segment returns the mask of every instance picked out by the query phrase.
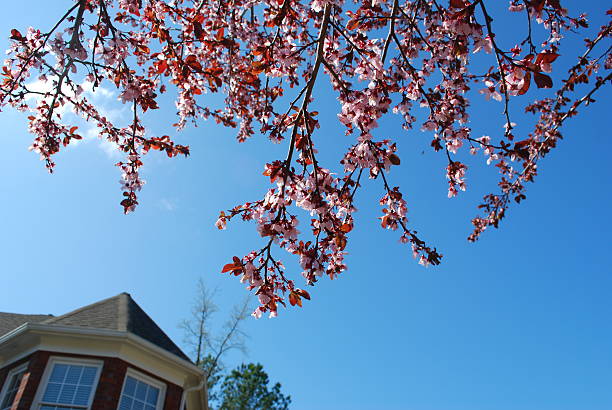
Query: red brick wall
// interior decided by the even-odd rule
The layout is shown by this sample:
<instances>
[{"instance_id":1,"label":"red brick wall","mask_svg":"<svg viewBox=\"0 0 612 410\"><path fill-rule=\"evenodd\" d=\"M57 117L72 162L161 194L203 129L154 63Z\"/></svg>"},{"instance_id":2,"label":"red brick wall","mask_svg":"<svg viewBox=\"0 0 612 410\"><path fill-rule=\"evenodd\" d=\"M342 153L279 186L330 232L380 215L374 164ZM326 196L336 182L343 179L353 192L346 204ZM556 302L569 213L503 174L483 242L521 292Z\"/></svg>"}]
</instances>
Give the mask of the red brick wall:
<instances>
[{"instance_id":1,"label":"red brick wall","mask_svg":"<svg viewBox=\"0 0 612 410\"><path fill-rule=\"evenodd\" d=\"M20 391L15 398L12 410L29 410L33 402L34 397L49 358L49 353L47 352L39 351L32 354L29 358L29 362L27 371L24 375L20 389Z\"/></svg>"},{"instance_id":2,"label":"red brick wall","mask_svg":"<svg viewBox=\"0 0 612 410\"><path fill-rule=\"evenodd\" d=\"M183 389L175 384L170 383L166 383L166 392L164 410L180 410L179 408L181 400Z\"/></svg>"},{"instance_id":3,"label":"red brick wall","mask_svg":"<svg viewBox=\"0 0 612 410\"><path fill-rule=\"evenodd\" d=\"M124 378L128 367L128 364L122 360L114 358L105 358L102 370L92 405L92 410L97 410L116 409L118 404L119 399L123 385Z\"/></svg>"},{"instance_id":4,"label":"red brick wall","mask_svg":"<svg viewBox=\"0 0 612 410\"><path fill-rule=\"evenodd\" d=\"M166 390L164 410L179 410L182 393L181 387L162 379L157 376L117 358L65 354L43 351L39 351L4 368L0 369L0 386L3 386L7 375L10 370L22 364L26 361L29 361L28 369L23 379L14 404L11 410L29 410L32 404L46 366L50 356L57 356L103 360L103 366L92 404L91 410L115 410L118 404L126 372L128 367L158 380L166 384Z\"/></svg>"}]
</instances>

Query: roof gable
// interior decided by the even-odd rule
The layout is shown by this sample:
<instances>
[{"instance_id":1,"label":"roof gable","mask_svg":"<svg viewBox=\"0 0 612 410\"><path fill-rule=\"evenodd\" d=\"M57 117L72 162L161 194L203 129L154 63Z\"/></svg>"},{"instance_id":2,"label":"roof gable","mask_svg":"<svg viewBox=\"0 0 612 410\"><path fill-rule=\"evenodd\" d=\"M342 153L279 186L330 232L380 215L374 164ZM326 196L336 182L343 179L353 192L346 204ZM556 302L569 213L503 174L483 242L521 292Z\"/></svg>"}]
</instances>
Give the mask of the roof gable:
<instances>
[{"instance_id":1,"label":"roof gable","mask_svg":"<svg viewBox=\"0 0 612 410\"><path fill-rule=\"evenodd\" d=\"M154 344L167 350L188 361L191 361L182 351L166 334L130 296L126 294L127 296L127 320L126 327L127 331L131 332Z\"/></svg>"},{"instance_id":2,"label":"roof gable","mask_svg":"<svg viewBox=\"0 0 612 410\"><path fill-rule=\"evenodd\" d=\"M124 332L128 331L185 360L191 361L181 350L146 313L131 297L128 293L122 293L116 296L94 303L57 317L50 315L28 315L0 313L0 336L7 333L25 323L40 323L55 326L64 326L111 330Z\"/></svg>"}]
</instances>

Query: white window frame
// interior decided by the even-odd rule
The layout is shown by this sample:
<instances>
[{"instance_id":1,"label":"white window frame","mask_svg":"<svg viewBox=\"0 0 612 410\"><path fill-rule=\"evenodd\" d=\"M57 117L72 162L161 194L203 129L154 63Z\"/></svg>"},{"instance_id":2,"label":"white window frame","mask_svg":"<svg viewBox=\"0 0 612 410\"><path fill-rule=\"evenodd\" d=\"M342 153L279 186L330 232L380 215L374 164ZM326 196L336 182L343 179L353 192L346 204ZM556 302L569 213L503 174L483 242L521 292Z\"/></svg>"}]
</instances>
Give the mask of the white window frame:
<instances>
[{"instance_id":1,"label":"white window frame","mask_svg":"<svg viewBox=\"0 0 612 410\"><path fill-rule=\"evenodd\" d=\"M51 356L48 361L36 394L31 410L38 410L41 406L45 404L42 400L45 391L54 366L56 364L78 365L93 366L97 368L96 374L89 397L87 406L65 405L85 410L90 410L96 393L103 366L103 361L99 360L86 359L56 356ZM49 404L61 406L59 403Z\"/></svg>"},{"instance_id":2,"label":"white window frame","mask_svg":"<svg viewBox=\"0 0 612 410\"><path fill-rule=\"evenodd\" d=\"M0 406L4 400L6 395L8 392L9 385L14 375L23 371L26 371L29 363L27 362L23 364L18 366L17 366L9 371L6 378L3 386L1 391L0 392ZM19 385L18 388L20 387Z\"/></svg>"},{"instance_id":3,"label":"white window frame","mask_svg":"<svg viewBox=\"0 0 612 410\"><path fill-rule=\"evenodd\" d=\"M160 390L156 406L156 410L162 410L165 402L166 385L163 381L158 380L139 372L132 368L128 368L125 375L123 384L117 405L117 410L119 408L124 391L128 376L157 388Z\"/></svg>"}]
</instances>

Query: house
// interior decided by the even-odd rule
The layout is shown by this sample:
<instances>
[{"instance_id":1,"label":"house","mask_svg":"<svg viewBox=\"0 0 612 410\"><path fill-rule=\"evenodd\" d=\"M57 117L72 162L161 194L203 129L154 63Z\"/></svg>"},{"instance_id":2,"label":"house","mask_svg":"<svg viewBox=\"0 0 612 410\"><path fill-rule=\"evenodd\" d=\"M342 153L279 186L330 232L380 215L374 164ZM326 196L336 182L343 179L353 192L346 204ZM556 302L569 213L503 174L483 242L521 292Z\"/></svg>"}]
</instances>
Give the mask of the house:
<instances>
[{"instance_id":1,"label":"house","mask_svg":"<svg viewBox=\"0 0 612 410\"><path fill-rule=\"evenodd\" d=\"M71 409L90 410L206 410L207 404L204 375L126 292L78 309L60 316L0 313L0 410L67 410Z\"/></svg>"}]
</instances>

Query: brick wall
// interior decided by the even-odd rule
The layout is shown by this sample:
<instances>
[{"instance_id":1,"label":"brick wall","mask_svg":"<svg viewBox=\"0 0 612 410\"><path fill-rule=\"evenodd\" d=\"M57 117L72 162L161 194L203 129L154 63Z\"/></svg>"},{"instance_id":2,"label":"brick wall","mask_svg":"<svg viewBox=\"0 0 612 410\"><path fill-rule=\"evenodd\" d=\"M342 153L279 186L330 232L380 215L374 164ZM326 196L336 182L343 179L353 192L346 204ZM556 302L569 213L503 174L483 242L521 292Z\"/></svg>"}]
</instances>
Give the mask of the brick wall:
<instances>
[{"instance_id":1,"label":"brick wall","mask_svg":"<svg viewBox=\"0 0 612 410\"><path fill-rule=\"evenodd\" d=\"M29 358L28 368L23 378L20 389L15 399L12 410L29 410L33 402L36 391L41 379L50 355L49 352L38 351L32 354Z\"/></svg>"},{"instance_id":2,"label":"brick wall","mask_svg":"<svg viewBox=\"0 0 612 410\"><path fill-rule=\"evenodd\" d=\"M97 410L116 409L118 404L119 399L123 385L124 378L129 364L122 360L114 358L105 358L102 370L92 405L92 410Z\"/></svg>"},{"instance_id":3,"label":"brick wall","mask_svg":"<svg viewBox=\"0 0 612 410\"><path fill-rule=\"evenodd\" d=\"M183 389L176 385L171 383L167 383L164 410L179 410Z\"/></svg>"},{"instance_id":4,"label":"brick wall","mask_svg":"<svg viewBox=\"0 0 612 410\"><path fill-rule=\"evenodd\" d=\"M182 387L161 379L157 376L117 358L76 355L43 351L39 351L4 368L0 369L0 387L3 386L7 375L10 370L28 361L28 368L23 379L11 410L29 410L32 404L46 366L50 356L57 356L99 360L103 361L103 366L92 404L91 410L115 410L118 404L126 372L128 367L158 380L166 384L166 392L163 410L179 410L182 393Z\"/></svg>"}]
</instances>

